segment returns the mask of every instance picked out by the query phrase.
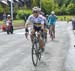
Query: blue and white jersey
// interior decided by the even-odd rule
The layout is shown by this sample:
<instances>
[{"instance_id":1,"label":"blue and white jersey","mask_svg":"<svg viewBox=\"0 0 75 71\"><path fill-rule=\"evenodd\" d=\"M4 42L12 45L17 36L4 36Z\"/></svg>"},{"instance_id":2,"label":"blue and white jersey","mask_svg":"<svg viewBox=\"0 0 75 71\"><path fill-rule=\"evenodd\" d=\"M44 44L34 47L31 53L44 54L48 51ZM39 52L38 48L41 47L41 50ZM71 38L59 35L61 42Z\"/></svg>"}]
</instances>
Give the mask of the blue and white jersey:
<instances>
[{"instance_id":1,"label":"blue and white jersey","mask_svg":"<svg viewBox=\"0 0 75 71\"><path fill-rule=\"evenodd\" d=\"M27 20L26 23L27 24L40 24L38 23L43 24L44 24L43 16L41 15L37 16L39 17L35 17L32 15L30 15Z\"/></svg>"}]
</instances>

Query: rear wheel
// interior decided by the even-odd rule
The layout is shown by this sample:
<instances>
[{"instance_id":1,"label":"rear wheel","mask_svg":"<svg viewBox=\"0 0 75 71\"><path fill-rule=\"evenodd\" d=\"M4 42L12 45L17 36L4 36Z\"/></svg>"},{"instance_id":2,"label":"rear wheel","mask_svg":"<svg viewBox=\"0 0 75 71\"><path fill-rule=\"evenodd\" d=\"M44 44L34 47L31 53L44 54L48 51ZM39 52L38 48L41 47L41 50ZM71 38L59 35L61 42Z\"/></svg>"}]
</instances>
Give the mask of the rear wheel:
<instances>
[{"instance_id":1,"label":"rear wheel","mask_svg":"<svg viewBox=\"0 0 75 71\"><path fill-rule=\"evenodd\" d=\"M55 32L51 31L51 38L53 41L54 37L54 33Z\"/></svg>"}]
</instances>

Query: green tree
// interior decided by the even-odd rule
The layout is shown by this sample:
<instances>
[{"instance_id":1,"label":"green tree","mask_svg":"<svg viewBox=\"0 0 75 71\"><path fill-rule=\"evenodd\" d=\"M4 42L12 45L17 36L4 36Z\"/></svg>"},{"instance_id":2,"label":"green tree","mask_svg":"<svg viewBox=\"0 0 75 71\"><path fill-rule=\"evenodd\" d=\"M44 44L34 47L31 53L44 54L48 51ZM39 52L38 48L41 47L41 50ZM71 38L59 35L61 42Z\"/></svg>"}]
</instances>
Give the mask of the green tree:
<instances>
[{"instance_id":1,"label":"green tree","mask_svg":"<svg viewBox=\"0 0 75 71\"><path fill-rule=\"evenodd\" d=\"M37 6L37 4L36 0L32 0L32 7Z\"/></svg>"},{"instance_id":2,"label":"green tree","mask_svg":"<svg viewBox=\"0 0 75 71\"><path fill-rule=\"evenodd\" d=\"M50 14L51 11L54 10L54 0L41 0L42 5L41 3L42 8L45 13Z\"/></svg>"},{"instance_id":3,"label":"green tree","mask_svg":"<svg viewBox=\"0 0 75 71\"><path fill-rule=\"evenodd\" d=\"M57 2L54 7L54 10L56 14L60 14L60 8Z\"/></svg>"},{"instance_id":4,"label":"green tree","mask_svg":"<svg viewBox=\"0 0 75 71\"><path fill-rule=\"evenodd\" d=\"M0 3L0 13L4 12L3 11L3 9Z\"/></svg>"},{"instance_id":5,"label":"green tree","mask_svg":"<svg viewBox=\"0 0 75 71\"><path fill-rule=\"evenodd\" d=\"M65 15L66 13L66 8L65 3L60 9L60 13L61 15Z\"/></svg>"},{"instance_id":6,"label":"green tree","mask_svg":"<svg viewBox=\"0 0 75 71\"><path fill-rule=\"evenodd\" d=\"M67 12L69 12L69 14L74 15L75 13L75 4L71 3L67 6Z\"/></svg>"}]
</instances>

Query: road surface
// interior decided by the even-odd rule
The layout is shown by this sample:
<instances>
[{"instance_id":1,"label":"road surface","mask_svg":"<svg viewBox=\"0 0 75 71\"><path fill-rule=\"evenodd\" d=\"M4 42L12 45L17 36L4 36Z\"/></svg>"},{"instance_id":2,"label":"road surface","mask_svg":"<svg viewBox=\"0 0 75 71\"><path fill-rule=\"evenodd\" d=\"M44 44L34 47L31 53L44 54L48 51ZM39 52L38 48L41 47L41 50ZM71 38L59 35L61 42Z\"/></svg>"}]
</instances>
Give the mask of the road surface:
<instances>
[{"instance_id":1,"label":"road surface","mask_svg":"<svg viewBox=\"0 0 75 71\"><path fill-rule=\"evenodd\" d=\"M75 71L75 46L74 48L75 44L75 31L73 31L70 23L69 22L68 32L69 30L68 34L69 32L70 42L70 48L68 52L65 65L66 67L66 71Z\"/></svg>"},{"instance_id":2,"label":"road surface","mask_svg":"<svg viewBox=\"0 0 75 71\"><path fill-rule=\"evenodd\" d=\"M2 33L0 33L0 71L65 71L65 64L69 48L70 48L70 39L69 34L67 28L68 28L68 24L65 22L59 22L61 21L57 22L56 29L56 39L53 41L51 41L50 37L49 39L49 35L48 35L48 39L47 43L45 47L45 51L41 60L38 64L38 66L36 67L33 66L31 56L31 45L32 47L30 40L30 38L27 40L24 35L24 29L15 31L13 35L9 34L11 35L7 35L6 32Z\"/></svg>"}]
</instances>

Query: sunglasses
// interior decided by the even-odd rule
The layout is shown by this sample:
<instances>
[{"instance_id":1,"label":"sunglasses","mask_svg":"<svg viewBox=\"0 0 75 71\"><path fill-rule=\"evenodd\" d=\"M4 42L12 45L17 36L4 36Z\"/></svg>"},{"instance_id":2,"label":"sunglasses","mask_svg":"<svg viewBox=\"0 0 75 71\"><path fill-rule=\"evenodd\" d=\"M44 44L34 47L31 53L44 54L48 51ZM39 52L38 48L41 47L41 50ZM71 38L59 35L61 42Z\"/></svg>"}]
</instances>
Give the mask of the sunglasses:
<instances>
[{"instance_id":1,"label":"sunglasses","mask_svg":"<svg viewBox=\"0 0 75 71\"><path fill-rule=\"evenodd\" d=\"M33 11L33 13L39 13L37 11Z\"/></svg>"}]
</instances>

